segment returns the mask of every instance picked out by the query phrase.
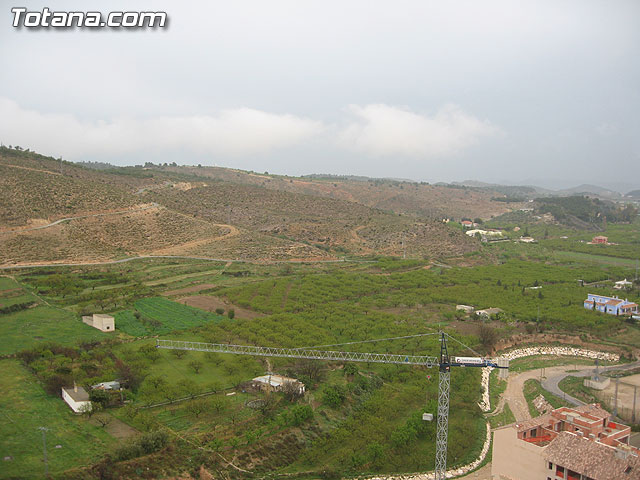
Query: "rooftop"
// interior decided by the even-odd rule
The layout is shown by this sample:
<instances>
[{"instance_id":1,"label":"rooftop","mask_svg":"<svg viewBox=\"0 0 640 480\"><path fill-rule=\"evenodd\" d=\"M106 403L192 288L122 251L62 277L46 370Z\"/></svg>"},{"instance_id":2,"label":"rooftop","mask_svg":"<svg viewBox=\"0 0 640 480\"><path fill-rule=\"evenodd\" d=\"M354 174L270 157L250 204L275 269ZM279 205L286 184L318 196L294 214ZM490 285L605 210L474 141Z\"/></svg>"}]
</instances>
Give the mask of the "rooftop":
<instances>
[{"instance_id":1,"label":"rooftop","mask_svg":"<svg viewBox=\"0 0 640 480\"><path fill-rule=\"evenodd\" d=\"M640 479L640 460L635 451L631 448L622 449L613 447L581 437L571 432L562 432L546 447L545 460L580 473L596 480L625 480Z\"/></svg>"},{"instance_id":2,"label":"rooftop","mask_svg":"<svg viewBox=\"0 0 640 480\"><path fill-rule=\"evenodd\" d=\"M83 387L79 386L75 387L63 387L62 390L66 392L75 402L89 401L89 395Z\"/></svg>"}]
</instances>

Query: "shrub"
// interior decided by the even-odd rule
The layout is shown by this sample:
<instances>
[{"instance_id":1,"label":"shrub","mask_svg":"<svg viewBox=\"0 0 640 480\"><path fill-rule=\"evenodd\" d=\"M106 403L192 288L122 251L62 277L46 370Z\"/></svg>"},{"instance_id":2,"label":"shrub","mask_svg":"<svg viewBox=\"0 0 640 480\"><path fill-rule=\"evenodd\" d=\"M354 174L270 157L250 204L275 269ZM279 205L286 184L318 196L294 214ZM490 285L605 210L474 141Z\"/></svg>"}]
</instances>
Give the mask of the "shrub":
<instances>
[{"instance_id":1,"label":"shrub","mask_svg":"<svg viewBox=\"0 0 640 480\"><path fill-rule=\"evenodd\" d=\"M215 309L215 313L219 315L223 315L225 311L225 309L220 307Z\"/></svg>"},{"instance_id":2,"label":"shrub","mask_svg":"<svg viewBox=\"0 0 640 480\"><path fill-rule=\"evenodd\" d=\"M329 407L336 408L343 404L346 399L346 393L344 387L340 385L330 385L325 387L322 395L322 402Z\"/></svg>"}]
</instances>

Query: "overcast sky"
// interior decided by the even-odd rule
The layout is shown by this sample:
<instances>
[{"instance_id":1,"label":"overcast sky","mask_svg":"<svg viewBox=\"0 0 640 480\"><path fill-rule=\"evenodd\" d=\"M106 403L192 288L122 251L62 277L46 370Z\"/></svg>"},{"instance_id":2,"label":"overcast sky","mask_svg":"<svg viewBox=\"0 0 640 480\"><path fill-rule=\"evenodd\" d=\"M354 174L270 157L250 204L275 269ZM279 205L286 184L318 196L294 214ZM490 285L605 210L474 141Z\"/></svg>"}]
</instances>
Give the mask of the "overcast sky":
<instances>
[{"instance_id":1,"label":"overcast sky","mask_svg":"<svg viewBox=\"0 0 640 480\"><path fill-rule=\"evenodd\" d=\"M122 165L148 161L217 165L287 174L328 173L408 178L433 182L472 179L491 182L532 183L554 187L587 183L640 188L640 2L634 1L388 1L212 1L42 2L2 0L0 10L0 141L72 160L106 161ZM54 10L166 10L170 28L127 31L119 29L71 30L13 28L13 5L40 11L45 5Z\"/></svg>"}]
</instances>

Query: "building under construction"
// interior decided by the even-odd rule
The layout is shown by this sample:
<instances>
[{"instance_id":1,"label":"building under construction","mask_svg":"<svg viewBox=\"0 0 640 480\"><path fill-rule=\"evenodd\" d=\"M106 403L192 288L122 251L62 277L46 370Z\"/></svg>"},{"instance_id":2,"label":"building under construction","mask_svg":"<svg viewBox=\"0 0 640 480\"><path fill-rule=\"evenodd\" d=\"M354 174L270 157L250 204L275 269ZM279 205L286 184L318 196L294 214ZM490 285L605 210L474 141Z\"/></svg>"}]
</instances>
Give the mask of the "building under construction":
<instances>
[{"instance_id":1,"label":"building under construction","mask_svg":"<svg viewBox=\"0 0 640 480\"><path fill-rule=\"evenodd\" d=\"M630 427L610 420L611 415L597 404L593 404L572 408L562 407L536 418L498 428L494 433L492 464L492 475L495 480L635 480L640 479L640 450L629 445Z\"/></svg>"}]
</instances>

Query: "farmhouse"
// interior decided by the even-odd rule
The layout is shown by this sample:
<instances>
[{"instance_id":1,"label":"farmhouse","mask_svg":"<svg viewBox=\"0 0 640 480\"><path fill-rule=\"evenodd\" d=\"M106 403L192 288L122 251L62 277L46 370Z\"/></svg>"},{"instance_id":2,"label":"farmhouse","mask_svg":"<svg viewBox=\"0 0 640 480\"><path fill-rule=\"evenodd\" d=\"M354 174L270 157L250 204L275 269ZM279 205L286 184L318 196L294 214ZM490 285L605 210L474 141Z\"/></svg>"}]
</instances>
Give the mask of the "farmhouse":
<instances>
[{"instance_id":1,"label":"farmhouse","mask_svg":"<svg viewBox=\"0 0 640 480\"><path fill-rule=\"evenodd\" d=\"M74 383L73 387L62 388L61 391L63 400L68 404L75 413L81 413L91 410L91 404L88 394L84 388L78 386Z\"/></svg>"},{"instance_id":2,"label":"farmhouse","mask_svg":"<svg viewBox=\"0 0 640 480\"><path fill-rule=\"evenodd\" d=\"M120 390L121 386L120 382L116 381L110 381L108 382L102 382L92 386L92 389L105 390Z\"/></svg>"},{"instance_id":3,"label":"farmhouse","mask_svg":"<svg viewBox=\"0 0 640 480\"><path fill-rule=\"evenodd\" d=\"M608 244L608 237L604 236L594 236L591 242L589 243L596 244Z\"/></svg>"},{"instance_id":4,"label":"farmhouse","mask_svg":"<svg viewBox=\"0 0 640 480\"><path fill-rule=\"evenodd\" d=\"M592 310L595 308L598 311L613 315L629 315L639 312L637 304L628 301L627 299L623 300L616 297L610 297L593 294L588 294L587 298L584 302L584 308Z\"/></svg>"},{"instance_id":5,"label":"farmhouse","mask_svg":"<svg viewBox=\"0 0 640 480\"><path fill-rule=\"evenodd\" d=\"M499 308L494 307L481 310L477 310L476 313L477 315L485 318L489 318L491 315L495 315L503 312L503 310Z\"/></svg>"},{"instance_id":6,"label":"farmhouse","mask_svg":"<svg viewBox=\"0 0 640 480\"><path fill-rule=\"evenodd\" d=\"M456 305L456 311L462 311L466 313L473 313L475 309L473 306L465 305Z\"/></svg>"},{"instance_id":7,"label":"farmhouse","mask_svg":"<svg viewBox=\"0 0 640 480\"><path fill-rule=\"evenodd\" d=\"M533 237L525 236L521 236L519 239L520 242L525 243L535 243L536 241Z\"/></svg>"},{"instance_id":8,"label":"farmhouse","mask_svg":"<svg viewBox=\"0 0 640 480\"><path fill-rule=\"evenodd\" d=\"M623 280L615 282L613 289L619 289L617 290L627 289L631 288L633 286L633 282L628 281L626 278Z\"/></svg>"},{"instance_id":9,"label":"farmhouse","mask_svg":"<svg viewBox=\"0 0 640 480\"><path fill-rule=\"evenodd\" d=\"M472 237L479 233L482 236L502 236L502 232L497 230L487 230L477 229L474 229L466 231L465 234Z\"/></svg>"},{"instance_id":10,"label":"farmhouse","mask_svg":"<svg viewBox=\"0 0 640 480\"><path fill-rule=\"evenodd\" d=\"M303 394L305 391L305 387L303 383L293 378L290 378L278 375L265 375L263 376L255 377L252 381L255 386L263 390L270 389L274 391L280 391L288 384L295 386L299 394Z\"/></svg>"},{"instance_id":11,"label":"farmhouse","mask_svg":"<svg viewBox=\"0 0 640 480\"><path fill-rule=\"evenodd\" d=\"M82 319L84 323L91 326L104 332L110 332L115 331L115 322L114 317L106 314L94 314L91 316L83 316Z\"/></svg>"},{"instance_id":12,"label":"farmhouse","mask_svg":"<svg viewBox=\"0 0 640 480\"><path fill-rule=\"evenodd\" d=\"M630 427L609 420L610 414L601 408L599 403L572 408L562 407L536 418L498 428L494 432L492 467L493 478L504 478L526 480L552 479L597 480L640 479L640 450L628 445L631 431Z\"/></svg>"},{"instance_id":13,"label":"farmhouse","mask_svg":"<svg viewBox=\"0 0 640 480\"><path fill-rule=\"evenodd\" d=\"M476 225L471 221L467 220L463 220L459 223L465 228L471 228Z\"/></svg>"}]
</instances>

